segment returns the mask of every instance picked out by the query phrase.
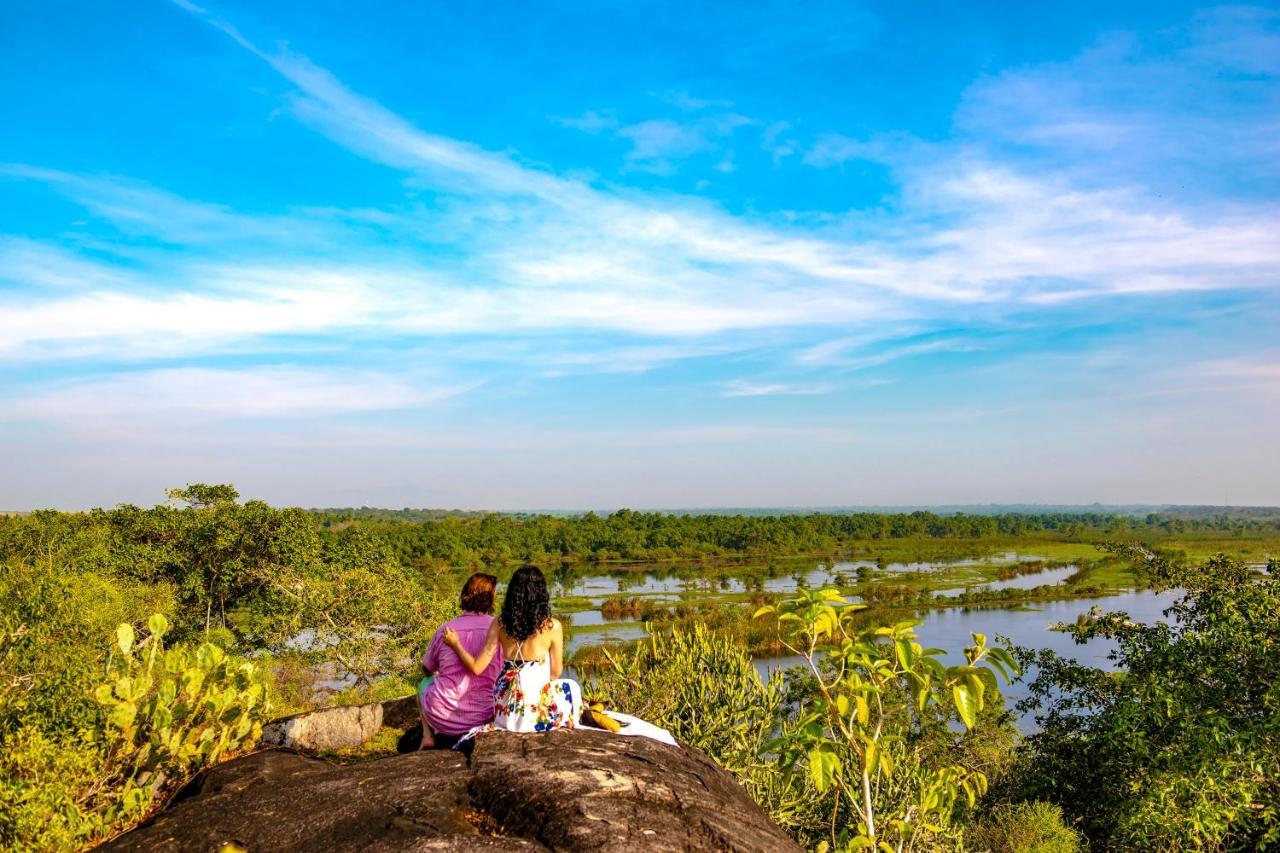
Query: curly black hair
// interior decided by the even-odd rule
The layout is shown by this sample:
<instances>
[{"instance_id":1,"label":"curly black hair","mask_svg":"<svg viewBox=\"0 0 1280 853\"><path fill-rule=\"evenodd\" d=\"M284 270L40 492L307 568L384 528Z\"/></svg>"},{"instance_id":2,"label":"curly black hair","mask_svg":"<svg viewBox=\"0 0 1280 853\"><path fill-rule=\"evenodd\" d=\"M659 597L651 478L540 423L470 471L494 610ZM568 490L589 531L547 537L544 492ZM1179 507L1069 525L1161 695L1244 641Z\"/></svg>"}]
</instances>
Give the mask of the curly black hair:
<instances>
[{"instance_id":1,"label":"curly black hair","mask_svg":"<svg viewBox=\"0 0 1280 853\"><path fill-rule=\"evenodd\" d=\"M521 642L549 627L552 618L551 614L549 593L544 575L536 566L525 566L514 573L508 584L499 619L503 631L514 640Z\"/></svg>"}]
</instances>

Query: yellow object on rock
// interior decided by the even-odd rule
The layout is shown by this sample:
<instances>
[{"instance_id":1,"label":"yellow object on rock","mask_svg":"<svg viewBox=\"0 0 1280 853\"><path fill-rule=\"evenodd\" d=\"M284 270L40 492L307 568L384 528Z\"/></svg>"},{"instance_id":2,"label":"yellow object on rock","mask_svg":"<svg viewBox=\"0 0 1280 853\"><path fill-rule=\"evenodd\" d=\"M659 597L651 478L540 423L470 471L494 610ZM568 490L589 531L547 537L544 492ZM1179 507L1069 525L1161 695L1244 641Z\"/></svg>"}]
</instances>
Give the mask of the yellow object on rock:
<instances>
[{"instance_id":1,"label":"yellow object on rock","mask_svg":"<svg viewBox=\"0 0 1280 853\"><path fill-rule=\"evenodd\" d=\"M621 730L621 725L605 713L603 703L596 702L588 705L584 712L585 722L596 727L615 733Z\"/></svg>"}]
</instances>

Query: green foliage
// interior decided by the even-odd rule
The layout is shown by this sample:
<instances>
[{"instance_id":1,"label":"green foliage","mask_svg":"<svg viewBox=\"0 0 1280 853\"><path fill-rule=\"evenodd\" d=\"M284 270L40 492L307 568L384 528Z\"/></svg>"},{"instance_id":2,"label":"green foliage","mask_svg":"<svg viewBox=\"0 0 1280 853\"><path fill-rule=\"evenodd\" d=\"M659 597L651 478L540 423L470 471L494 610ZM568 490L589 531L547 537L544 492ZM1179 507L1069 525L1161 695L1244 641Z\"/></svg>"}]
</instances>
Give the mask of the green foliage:
<instances>
[{"instance_id":1,"label":"green foliage","mask_svg":"<svg viewBox=\"0 0 1280 853\"><path fill-rule=\"evenodd\" d=\"M587 695L669 729L680 740L702 750L736 776L745 788L777 818L796 808L800 792L786 790L771 763L760 756L765 743L785 713L785 694L779 681L762 682L750 656L726 637L698 625L664 634L651 633L648 639L623 650L605 653L606 662L585 686Z\"/></svg>"},{"instance_id":2,"label":"green foliage","mask_svg":"<svg viewBox=\"0 0 1280 853\"><path fill-rule=\"evenodd\" d=\"M991 813L972 827L967 833L965 839L967 849L987 853L1075 853L1082 848L1083 839L1080 833L1065 824L1062 809L1052 804L1039 801L996 806Z\"/></svg>"},{"instance_id":3,"label":"green foliage","mask_svg":"<svg viewBox=\"0 0 1280 853\"><path fill-rule=\"evenodd\" d=\"M984 635L973 634L974 645L965 650L966 665L947 667L940 661L942 650L921 648L911 620L887 627L854 628L851 616L864 606L846 603L835 589L801 590L793 599L761 608L756 615L775 614L790 651L806 660L815 690L801 709L794 731L785 732L771 743L785 772L805 771L819 794L833 798L832 818L839 816L840 802L852 809L852 825L831 824L830 844L841 849L875 847L891 851L924 849L956 836L951 822L963 804L972 807L987 788L987 777L981 771L959 763L923 766L911 749L911 735L923 728L924 715L933 707L953 708L968 729L975 726L990 697L999 697L996 672L1009 679L1018 669L1008 651L987 647ZM903 760L915 764L905 775L896 771ZM895 787L894 796L877 798L878 791Z\"/></svg>"},{"instance_id":4,"label":"green foliage","mask_svg":"<svg viewBox=\"0 0 1280 853\"><path fill-rule=\"evenodd\" d=\"M416 659L427 646L437 626L458 612L455 596L436 593L423 576L398 566L378 541L363 531L347 530L324 544L318 561L284 566L274 575L269 589L270 599L259 599L255 628L263 644L272 651L295 649L314 665L330 667L333 679L362 688L389 676L407 678L417 670Z\"/></svg>"},{"instance_id":5,"label":"green foliage","mask_svg":"<svg viewBox=\"0 0 1280 853\"><path fill-rule=\"evenodd\" d=\"M0 565L0 738L30 724L53 736L69 735L93 724L98 712L85 685L98 676L105 662L105 641L119 622L139 623L148 612L160 612L172 617L175 607L172 587L165 583L147 584L58 565L44 558L33 562L12 558Z\"/></svg>"},{"instance_id":6,"label":"green foliage","mask_svg":"<svg viewBox=\"0 0 1280 853\"><path fill-rule=\"evenodd\" d=\"M53 736L28 723L0 741L0 844L13 849L75 849L120 830L144 818L158 801L177 788L201 768L254 746L261 735L261 726L270 709L264 677L252 663L235 659L215 645L162 647L169 620L160 613L148 618L148 635L140 641L131 623L118 624L104 677L91 694L99 712L94 724L70 735Z\"/></svg>"},{"instance_id":7,"label":"green foliage","mask_svg":"<svg viewBox=\"0 0 1280 853\"><path fill-rule=\"evenodd\" d=\"M405 565L499 565L514 561L581 560L608 562L742 555L793 555L835 551L855 542L990 540L996 537L1046 536L1054 541L1104 540L1125 528L1154 540L1176 533L1251 534L1280 532L1280 518L1273 513L1231 516L1199 514L1176 518L1161 513L1131 518L1107 513L1005 513L997 515L940 514L924 511L905 513L693 514L636 512L624 509L608 515L505 515L376 510L330 510L317 514L322 523L333 528L359 525L389 542Z\"/></svg>"},{"instance_id":8,"label":"green foliage","mask_svg":"<svg viewBox=\"0 0 1280 853\"><path fill-rule=\"evenodd\" d=\"M105 715L104 741L108 774L104 782L115 792L115 800L105 807L108 821L130 820L146 812L155 794L176 780L184 779L194 770L253 747L261 735L261 725L270 710L265 679L255 664L228 656L220 647L206 642L193 649L179 645L165 650L162 646L169 620L157 613L148 620L149 637L136 646L133 626L123 622L118 628L106 682L98 685L93 694Z\"/></svg>"},{"instance_id":9,"label":"green foliage","mask_svg":"<svg viewBox=\"0 0 1280 853\"><path fill-rule=\"evenodd\" d=\"M1019 653L1041 668L1026 708L1044 708L1022 772L1019 795L1060 803L1068 815L1080 818L1090 839L1106 847L1129 849L1255 849L1276 845L1280 838L1280 615L1280 577L1259 578L1245 566L1221 556L1199 569L1184 568L1143 550L1151 580L1159 587L1181 586L1186 593L1168 612L1170 623L1134 624L1122 613L1096 614L1079 625L1065 626L1080 642L1104 636L1116 642L1115 672L1084 667L1046 651Z\"/></svg>"},{"instance_id":10,"label":"green foliage","mask_svg":"<svg viewBox=\"0 0 1280 853\"><path fill-rule=\"evenodd\" d=\"M1267 549L1274 517L1041 515L943 516L932 514L688 515L623 511L570 517L479 514L315 513L246 501L229 485L196 484L169 492L169 505L0 518L0 845L44 849L78 848L135 818L197 767L246 747L265 708L260 690L269 671L290 711L302 711L322 700L351 703L408 691L432 630L456 611L456 586L470 567L529 559L552 565L559 580L571 579L577 561L695 558L670 572L701 580L709 596L726 579L724 555L783 555L848 552L889 561L961 557L999 550L1014 536L1034 536L1038 554L1090 562L1055 594L1078 595L1120 582L1121 557L1098 561L1092 542L1117 534L1166 543L1176 533L1180 560L1233 536L1242 553ZM1007 770L1012 742L991 671L1009 663L977 636L966 667L942 667L937 651L918 648L909 622L874 629L888 607L907 612L939 605L924 583L893 589L859 580L862 592L882 609L857 613L825 594L807 594L759 621L744 606L710 606L694 594L667 611L619 599L617 612L647 619L655 636L633 649L600 655L596 688L620 707L663 724L728 767L779 822L808 844L887 840L906 847L957 846L970 799ZM1276 639L1274 581L1239 583L1205 598L1202 621L1190 633L1144 633L1102 618L1083 629L1121 640L1123 679L1044 659L1045 696L1062 696L1024 768L1016 795L1061 803L1106 845L1242 847L1273 841L1280 765L1275 744ZM767 684L757 676L745 645L757 651L807 653L808 669ZM945 603L991 603L1046 597L1044 590L969 591ZM737 600L765 603L763 572ZM163 615L165 631L146 627L153 613ZM770 557L767 577L788 570ZM1141 572L1159 583L1159 565Z\"/></svg>"},{"instance_id":11,"label":"green foliage","mask_svg":"<svg viewBox=\"0 0 1280 853\"><path fill-rule=\"evenodd\" d=\"M305 510L273 508L257 500L238 504L231 486L195 484L169 493L188 508L126 506L83 514L40 512L24 518L0 518L0 556L14 566L0 578L0 589L22 585L27 589L12 608L0 599L0 631L25 629L30 636L18 643L27 654L55 657L84 676L96 663L95 650L107 625L137 620L147 611L162 610L173 622L172 638L179 643L215 639L226 649L299 657L304 664L325 672L326 681L362 687L389 675L409 677L432 629L455 611L455 577L401 564L385 539L363 529L324 530ZM55 649L41 651L40 632L50 632L60 638ZM86 707L83 697L61 699ZM51 691L68 680L50 680ZM42 665L31 671L62 668Z\"/></svg>"},{"instance_id":12,"label":"green foliage","mask_svg":"<svg viewBox=\"0 0 1280 853\"><path fill-rule=\"evenodd\" d=\"M232 486L228 484L218 484L214 485L199 483L191 484L184 488L172 488L165 491L171 501L185 503L194 508L200 509L235 503L240 496L238 491Z\"/></svg>"},{"instance_id":13,"label":"green foliage","mask_svg":"<svg viewBox=\"0 0 1280 853\"><path fill-rule=\"evenodd\" d=\"M104 770L103 752L93 744L91 731L63 737L50 736L36 726L26 726L0 739L0 848L16 851L74 850L107 833L107 824L102 815L85 806L85 799L91 796Z\"/></svg>"},{"instance_id":14,"label":"green foliage","mask_svg":"<svg viewBox=\"0 0 1280 853\"><path fill-rule=\"evenodd\" d=\"M863 767L871 787L872 817L887 822L877 841L892 841L903 849L958 848L963 830L954 818L984 789L982 767L1007 765L1011 744L989 675L981 675L993 653L980 641L969 652L969 666L940 669L922 661L937 653L911 646L910 625L853 632L848 639L862 650L852 653L842 647L819 661L815 637L811 669L762 682L748 653L721 634L696 625L664 632L652 631L647 639L625 650L605 650L595 676L586 684L586 693L669 728L681 740L705 751L734 774L774 820L810 845L857 845L848 830L861 822ZM830 592L808 593L778 608L782 626L825 625L821 640L856 620L853 608L842 607ZM952 687L976 692L968 677L978 678L982 695L969 703L980 706L973 731L958 731L950 724L959 720ZM931 698L921 707L897 654L907 654ZM838 714L851 731L866 737L845 737L833 715ZM1006 669L1012 661L998 649L993 656ZM799 633L788 629L787 643Z\"/></svg>"}]
</instances>

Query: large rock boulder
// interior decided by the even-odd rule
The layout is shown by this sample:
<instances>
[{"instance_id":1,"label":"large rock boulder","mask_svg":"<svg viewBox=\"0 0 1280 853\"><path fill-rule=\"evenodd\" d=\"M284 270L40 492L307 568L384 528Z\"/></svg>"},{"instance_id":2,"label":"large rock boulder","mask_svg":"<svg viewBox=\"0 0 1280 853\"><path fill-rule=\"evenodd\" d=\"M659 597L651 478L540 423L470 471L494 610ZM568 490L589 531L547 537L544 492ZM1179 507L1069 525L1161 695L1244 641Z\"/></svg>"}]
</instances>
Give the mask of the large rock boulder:
<instances>
[{"instance_id":1,"label":"large rock boulder","mask_svg":"<svg viewBox=\"0 0 1280 853\"><path fill-rule=\"evenodd\" d=\"M421 738L421 725L416 695L383 702L323 709L274 720L264 725L261 740L262 746L279 746L305 752L318 752L358 748L369 740L385 726L400 729L410 729L416 726L417 744Z\"/></svg>"},{"instance_id":2,"label":"large rock boulder","mask_svg":"<svg viewBox=\"0 0 1280 853\"><path fill-rule=\"evenodd\" d=\"M215 767L150 823L103 845L107 851L216 851L231 841L250 851L511 850L604 851L791 851L799 848L761 812L734 779L698 751L581 728L533 735L494 733L479 736L471 759L450 751L415 752L362 763L341 765L279 749L260 752Z\"/></svg>"},{"instance_id":3,"label":"large rock boulder","mask_svg":"<svg viewBox=\"0 0 1280 853\"><path fill-rule=\"evenodd\" d=\"M382 705L374 703L335 708L278 719L264 725L261 738L262 745L283 747L305 751L322 751L357 748L374 736L383 726Z\"/></svg>"}]
</instances>

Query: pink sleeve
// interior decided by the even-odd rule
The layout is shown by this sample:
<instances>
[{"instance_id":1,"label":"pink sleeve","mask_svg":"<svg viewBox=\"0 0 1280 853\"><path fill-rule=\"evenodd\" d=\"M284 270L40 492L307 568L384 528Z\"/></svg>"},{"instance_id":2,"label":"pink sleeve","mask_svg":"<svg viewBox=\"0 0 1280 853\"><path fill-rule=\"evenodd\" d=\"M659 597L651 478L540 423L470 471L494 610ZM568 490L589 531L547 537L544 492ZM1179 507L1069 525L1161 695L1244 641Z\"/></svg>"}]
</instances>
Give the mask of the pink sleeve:
<instances>
[{"instance_id":1,"label":"pink sleeve","mask_svg":"<svg viewBox=\"0 0 1280 853\"><path fill-rule=\"evenodd\" d=\"M439 657L439 650L442 643L442 638L444 626L441 626L434 635L422 660L424 667L432 673L438 673Z\"/></svg>"}]
</instances>

